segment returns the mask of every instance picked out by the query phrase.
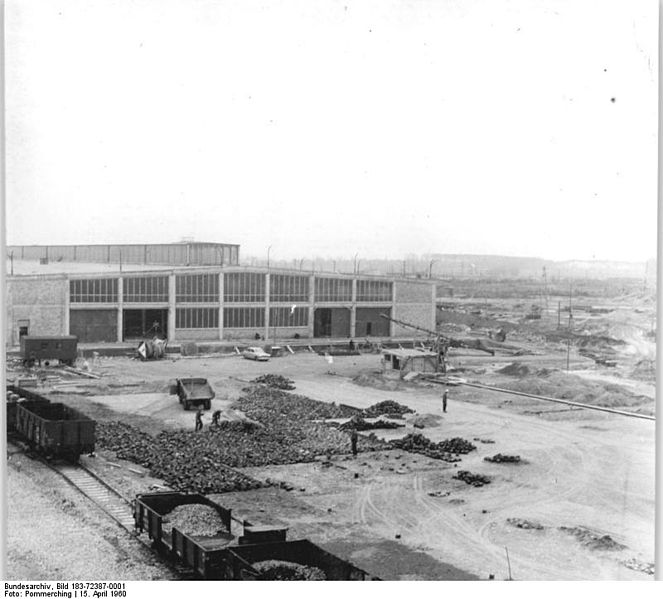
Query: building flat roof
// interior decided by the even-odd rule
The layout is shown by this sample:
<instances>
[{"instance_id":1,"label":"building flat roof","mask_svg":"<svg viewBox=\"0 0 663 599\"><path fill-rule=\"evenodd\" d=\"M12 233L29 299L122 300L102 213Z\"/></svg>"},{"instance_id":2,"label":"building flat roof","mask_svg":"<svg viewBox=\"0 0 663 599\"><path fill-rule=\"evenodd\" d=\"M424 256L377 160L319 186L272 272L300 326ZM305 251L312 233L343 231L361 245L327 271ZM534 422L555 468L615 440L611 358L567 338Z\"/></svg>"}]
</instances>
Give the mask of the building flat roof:
<instances>
[{"instance_id":1,"label":"building flat roof","mask_svg":"<svg viewBox=\"0 0 663 599\"><path fill-rule=\"evenodd\" d=\"M358 273L356 274L315 270L304 270L235 265L222 266L206 265L195 265L187 266L123 263L121 271L119 263L93 263L53 261L43 264L36 260L23 260L13 259L13 266L8 258L6 264L6 273L10 278L13 269L13 276L58 276L69 275L73 278L113 276L125 276L147 274L189 273L222 272L228 273L237 272L248 272L308 276L313 275L330 278L374 280L401 281L411 284L434 285L435 281L399 277L391 275L382 275Z\"/></svg>"},{"instance_id":2,"label":"building flat roof","mask_svg":"<svg viewBox=\"0 0 663 599\"><path fill-rule=\"evenodd\" d=\"M382 352L385 355L391 355L395 356L399 358L416 357L437 357L437 353L429 350L411 349L387 349Z\"/></svg>"}]
</instances>

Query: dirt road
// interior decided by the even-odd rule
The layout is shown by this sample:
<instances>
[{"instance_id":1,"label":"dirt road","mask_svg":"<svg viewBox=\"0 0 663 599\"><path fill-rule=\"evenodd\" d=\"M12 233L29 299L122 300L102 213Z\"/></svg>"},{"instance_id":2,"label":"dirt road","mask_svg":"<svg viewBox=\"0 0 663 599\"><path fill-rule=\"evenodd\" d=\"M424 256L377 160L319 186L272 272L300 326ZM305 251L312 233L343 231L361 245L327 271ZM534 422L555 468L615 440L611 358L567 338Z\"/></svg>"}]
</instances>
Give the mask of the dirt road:
<instances>
[{"instance_id":1,"label":"dirt road","mask_svg":"<svg viewBox=\"0 0 663 599\"><path fill-rule=\"evenodd\" d=\"M508 547L514 579L637 579L645 576L621 566L618 561L633 557L644 562L654 562L654 423L600 415L588 419L550 422L482 405L456 401L452 399L441 426L422 431L434 441L457 436L494 440L494 444L477 443L478 451L463 457L460 467L494 477L493 483L479 489L471 487L454 489L454 498L464 500L452 506L426 494L434 490L429 472L415 473L407 484L392 486L377 483L362 490L356 500L356 508L363 518L380 521L390 530L399 521L404 542L426 547L433 555L476 574L504 572L506 561L504 546ZM319 400L341 402L363 408L388 398L406 404L421 413L441 414L439 392L385 392L357 386L343 377L329 377L322 381L309 378L296 378L297 392ZM589 550L568 533L558 529L584 527L627 546L623 551ZM482 459L497 452L520 455L528 464L490 464ZM536 521L544 527L540 530L524 530L506 523L509 517ZM402 436L401 431L389 436Z\"/></svg>"}]
</instances>

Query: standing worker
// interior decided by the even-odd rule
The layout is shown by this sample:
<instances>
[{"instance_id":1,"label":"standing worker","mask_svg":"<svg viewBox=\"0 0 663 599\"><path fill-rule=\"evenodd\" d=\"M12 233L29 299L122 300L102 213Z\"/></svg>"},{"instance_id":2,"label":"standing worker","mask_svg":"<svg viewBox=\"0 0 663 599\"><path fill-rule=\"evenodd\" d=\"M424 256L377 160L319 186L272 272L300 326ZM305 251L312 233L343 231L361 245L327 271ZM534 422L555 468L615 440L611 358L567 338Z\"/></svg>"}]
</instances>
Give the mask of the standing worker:
<instances>
[{"instance_id":1,"label":"standing worker","mask_svg":"<svg viewBox=\"0 0 663 599\"><path fill-rule=\"evenodd\" d=\"M196 432L202 430L203 426L202 419L203 411L200 407L196 412L195 423L195 430Z\"/></svg>"},{"instance_id":2,"label":"standing worker","mask_svg":"<svg viewBox=\"0 0 663 599\"><path fill-rule=\"evenodd\" d=\"M351 449L353 456L357 456L357 450L358 434L356 428L352 428L350 436L351 444Z\"/></svg>"},{"instance_id":3,"label":"standing worker","mask_svg":"<svg viewBox=\"0 0 663 599\"><path fill-rule=\"evenodd\" d=\"M219 426L219 423L221 412L220 410L217 410L213 413L212 418L212 425Z\"/></svg>"},{"instance_id":4,"label":"standing worker","mask_svg":"<svg viewBox=\"0 0 663 599\"><path fill-rule=\"evenodd\" d=\"M443 401L443 411L445 414L447 410L448 390L449 389L445 389L442 399Z\"/></svg>"}]
</instances>

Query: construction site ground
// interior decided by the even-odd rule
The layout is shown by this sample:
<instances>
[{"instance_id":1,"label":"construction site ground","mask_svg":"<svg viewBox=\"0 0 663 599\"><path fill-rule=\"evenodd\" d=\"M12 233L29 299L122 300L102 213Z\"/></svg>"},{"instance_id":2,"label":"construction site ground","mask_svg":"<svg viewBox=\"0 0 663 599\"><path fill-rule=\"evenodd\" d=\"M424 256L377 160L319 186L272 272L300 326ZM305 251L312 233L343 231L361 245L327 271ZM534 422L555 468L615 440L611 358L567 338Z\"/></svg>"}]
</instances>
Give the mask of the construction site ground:
<instances>
[{"instance_id":1,"label":"construction site ground","mask_svg":"<svg viewBox=\"0 0 663 599\"><path fill-rule=\"evenodd\" d=\"M265 373L281 374L295 381L296 393L316 400L365 408L388 398L415 409L418 415L433 415L424 429L414 428L411 415L404 420L405 428L373 431L379 438L396 439L414 431L436 441L462 436L478 447L454 464L399 450L340 455L307 463L244 468L245 473L260 480L285 481L291 490L275 487L213 495L218 502L254 522L287 526L289 538L306 538L375 575L388 580L518 579L523 580L650 580L654 559L654 516L655 422L603 413L460 385L449 388L448 412L442 413L441 394L445 387L431 383L399 380L396 373L382 373L379 353L335 357L331 365L320 355L305 352L255 363L234 355L172 356L160 361L144 362L127 358L98 358L90 366L100 379L80 379L40 389L54 401L62 401L99 420L120 420L154 434L164 429L194 428L194 412L186 412L167 388L174 377L205 376L217 392L210 412L205 412L204 425L210 426L211 412L221 409L224 420L244 418L232 405L249 381ZM568 380L569 395L582 386L584 395L628 411L653 414L655 381L627 376L651 349L628 350L628 372L602 367L571 349L568 366L564 343L544 343L531 332L511 341L526 352L497 352L495 356L469 350L452 350L450 361L461 377L488 385L513 388L529 381L549 381L560 390ZM164 482L151 478L144 467L117 459L111 452L98 451L96 457L83 457L82 462L112 482L127 496L167 488ZM9 521L27 522L29 506L17 494L18 485L38 485L40 475L30 475L30 463L9 473ZM10 532L9 570L23 576L19 565L28 551L38 551L21 531ZM478 488L451 477L461 469L489 476L491 483ZM518 463L490 463L483 459L498 453L521 456ZM159 577L152 564L144 571L146 577Z\"/></svg>"}]
</instances>

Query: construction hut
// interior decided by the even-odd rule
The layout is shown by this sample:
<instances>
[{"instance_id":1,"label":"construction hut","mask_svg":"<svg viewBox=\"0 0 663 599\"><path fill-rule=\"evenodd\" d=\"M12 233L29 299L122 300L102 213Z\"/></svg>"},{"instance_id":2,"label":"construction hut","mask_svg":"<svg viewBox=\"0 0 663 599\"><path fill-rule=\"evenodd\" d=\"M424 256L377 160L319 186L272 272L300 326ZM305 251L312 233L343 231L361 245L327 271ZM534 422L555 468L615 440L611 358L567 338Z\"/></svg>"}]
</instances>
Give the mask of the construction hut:
<instances>
[{"instance_id":1,"label":"construction hut","mask_svg":"<svg viewBox=\"0 0 663 599\"><path fill-rule=\"evenodd\" d=\"M429 373L433 373L437 372L437 353L428 350L420 349L386 349L382 353L383 370L398 370L401 377L411 372Z\"/></svg>"}]
</instances>

